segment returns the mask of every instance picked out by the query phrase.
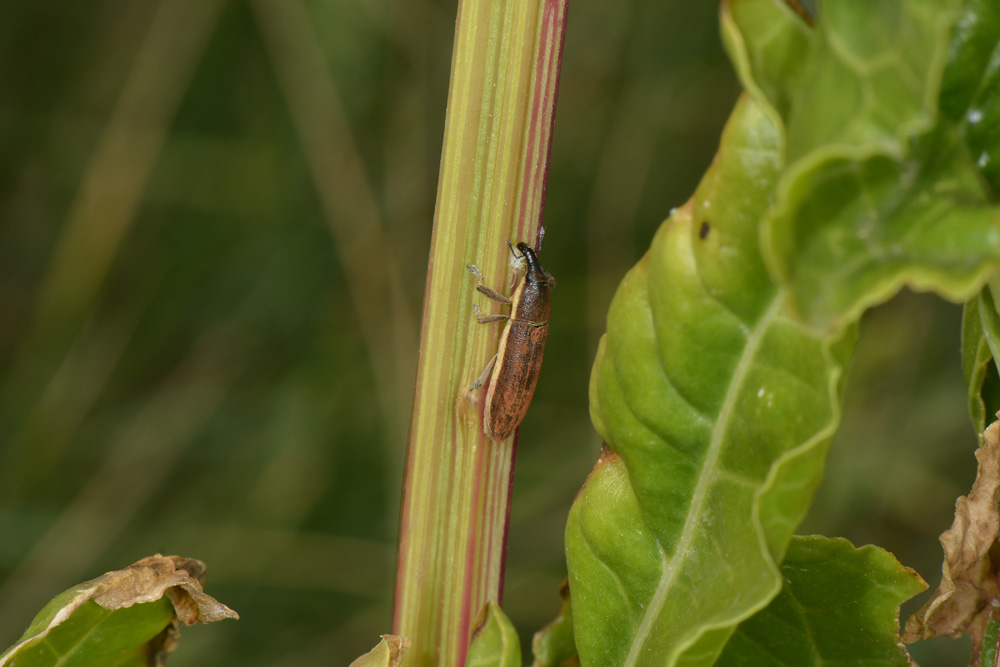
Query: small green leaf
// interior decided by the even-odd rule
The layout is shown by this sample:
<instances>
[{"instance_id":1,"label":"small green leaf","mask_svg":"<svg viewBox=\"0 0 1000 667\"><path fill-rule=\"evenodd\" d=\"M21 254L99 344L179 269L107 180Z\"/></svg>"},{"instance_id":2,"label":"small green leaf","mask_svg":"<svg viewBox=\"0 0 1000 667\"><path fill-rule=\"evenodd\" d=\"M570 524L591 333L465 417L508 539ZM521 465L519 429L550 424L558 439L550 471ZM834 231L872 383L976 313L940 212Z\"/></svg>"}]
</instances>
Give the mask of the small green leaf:
<instances>
[{"instance_id":1,"label":"small green leaf","mask_svg":"<svg viewBox=\"0 0 1000 667\"><path fill-rule=\"evenodd\" d=\"M562 603L559 615L548 625L534 635L532 645L534 660L532 667L561 667L574 660L578 663L574 634L571 602L568 581L564 581L560 588Z\"/></svg>"},{"instance_id":2,"label":"small green leaf","mask_svg":"<svg viewBox=\"0 0 1000 667\"><path fill-rule=\"evenodd\" d=\"M989 286L985 286L980 293L967 302L963 313L962 332L962 366L968 395L970 416L976 433L980 435L1000 408L1000 377L995 360L1000 352L1000 319Z\"/></svg>"},{"instance_id":3,"label":"small green leaf","mask_svg":"<svg viewBox=\"0 0 1000 667\"><path fill-rule=\"evenodd\" d=\"M391 635L382 635L381 641L372 650L356 659L351 663L350 667L397 667L402 664L403 655L410 647L410 642L408 638Z\"/></svg>"},{"instance_id":4,"label":"small green leaf","mask_svg":"<svg viewBox=\"0 0 1000 667\"><path fill-rule=\"evenodd\" d=\"M46 632L46 623L37 622L51 615L47 606L18 643L18 648L0 657L2 667L61 667L106 666L135 667L151 665L148 646L167 630L173 620L173 610L168 598L110 611L93 602L84 603L67 619ZM49 603L63 609L58 598ZM34 641L24 641L30 637L39 637Z\"/></svg>"},{"instance_id":5,"label":"small green leaf","mask_svg":"<svg viewBox=\"0 0 1000 667\"><path fill-rule=\"evenodd\" d=\"M201 580L206 566L200 561L173 556L165 557L158 555L141 560L125 569L108 573L59 594L42 609L19 640L0 656L0 667L63 667L106 666L119 667L157 664L177 646L175 625L238 618L235 612L203 593Z\"/></svg>"},{"instance_id":6,"label":"small green leaf","mask_svg":"<svg viewBox=\"0 0 1000 667\"><path fill-rule=\"evenodd\" d=\"M998 643L1000 643L1000 624L995 613L991 613L987 622L982 645L980 651L980 659L979 664L983 667L995 667L998 663Z\"/></svg>"},{"instance_id":7,"label":"small green leaf","mask_svg":"<svg viewBox=\"0 0 1000 667\"><path fill-rule=\"evenodd\" d=\"M740 625L717 663L721 667L796 667L800 665L828 666L849 664L858 667L908 667L910 661L907 652L899 642L899 606L927 587L917 574L899 564L890 553L872 545L856 548L843 538L793 537L781 569L784 585L781 593L768 607Z\"/></svg>"},{"instance_id":8,"label":"small green leaf","mask_svg":"<svg viewBox=\"0 0 1000 667\"><path fill-rule=\"evenodd\" d=\"M471 641L467 658L465 663L467 667L519 667L521 663L520 641L516 631L508 618L499 606L490 601L480 612L474 623Z\"/></svg>"}]
</instances>

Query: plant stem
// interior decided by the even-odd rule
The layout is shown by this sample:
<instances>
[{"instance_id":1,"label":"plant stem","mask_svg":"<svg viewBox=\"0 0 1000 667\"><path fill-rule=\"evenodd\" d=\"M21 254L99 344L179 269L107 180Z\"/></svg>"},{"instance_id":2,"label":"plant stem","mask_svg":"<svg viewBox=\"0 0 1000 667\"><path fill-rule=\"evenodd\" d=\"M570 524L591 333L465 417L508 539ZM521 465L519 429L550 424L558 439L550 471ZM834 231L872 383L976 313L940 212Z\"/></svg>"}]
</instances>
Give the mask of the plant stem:
<instances>
[{"instance_id":1,"label":"plant stem","mask_svg":"<svg viewBox=\"0 0 1000 667\"><path fill-rule=\"evenodd\" d=\"M472 311L476 291L465 265L476 264L489 285L503 289L511 280L505 238L537 245L568 0L463 0L459 5L446 126L427 282L401 517L394 632L413 641L405 665L464 665L472 619L487 601L500 603L516 435L504 442L493 442L482 433L483 389L469 390L496 348L500 327L477 324Z\"/></svg>"}]
</instances>

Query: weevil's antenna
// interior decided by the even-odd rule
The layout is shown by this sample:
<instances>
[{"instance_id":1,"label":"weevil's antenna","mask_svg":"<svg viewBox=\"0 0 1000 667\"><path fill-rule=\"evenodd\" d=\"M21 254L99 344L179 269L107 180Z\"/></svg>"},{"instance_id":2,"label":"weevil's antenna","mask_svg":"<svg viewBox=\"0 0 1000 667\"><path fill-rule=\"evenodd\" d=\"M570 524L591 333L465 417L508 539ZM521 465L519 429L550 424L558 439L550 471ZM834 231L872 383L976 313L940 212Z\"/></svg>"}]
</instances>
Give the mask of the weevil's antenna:
<instances>
[{"instance_id":1,"label":"weevil's antenna","mask_svg":"<svg viewBox=\"0 0 1000 667\"><path fill-rule=\"evenodd\" d=\"M510 250L515 259L523 259L523 255L519 255L515 250L513 245L509 239L505 239L505 242Z\"/></svg>"}]
</instances>

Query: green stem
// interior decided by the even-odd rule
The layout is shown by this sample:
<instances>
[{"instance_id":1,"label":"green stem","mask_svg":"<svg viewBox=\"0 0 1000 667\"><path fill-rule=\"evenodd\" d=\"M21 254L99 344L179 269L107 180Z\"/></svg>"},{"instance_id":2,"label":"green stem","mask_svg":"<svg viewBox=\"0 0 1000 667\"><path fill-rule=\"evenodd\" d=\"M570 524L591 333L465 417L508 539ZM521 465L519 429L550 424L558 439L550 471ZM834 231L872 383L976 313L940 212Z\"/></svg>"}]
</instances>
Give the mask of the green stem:
<instances>
[{"instance_id":1,"label":"green stem","mask_svg":"<svg viewBox=\"0 0 1000 667\"><path fill-rule=\"evenodd\" d=\"M468 390L496 349L499 326L477 325L472 310L475 282L465 265L477 264L486 282L496 288L510 284L509 254L503 239L538 244L560 60L568 0L464 0L459 6L446 125L427 284L401 516L394 631L413 641L405 665L464 665L472 619L487 602L500 603L516 435L504 442L493 442L482 433L483 390Z\"/></svg>"}]
</instances>

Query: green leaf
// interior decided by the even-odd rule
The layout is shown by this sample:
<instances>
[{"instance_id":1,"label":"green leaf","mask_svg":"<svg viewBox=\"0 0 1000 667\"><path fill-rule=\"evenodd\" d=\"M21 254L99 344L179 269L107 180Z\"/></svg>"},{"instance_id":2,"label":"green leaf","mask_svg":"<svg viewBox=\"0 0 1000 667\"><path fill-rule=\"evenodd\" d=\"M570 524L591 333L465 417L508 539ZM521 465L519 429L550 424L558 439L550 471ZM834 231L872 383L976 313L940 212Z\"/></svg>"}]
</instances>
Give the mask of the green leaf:
<instances>
[{"instance_id":1,"label":"green leaf","mask_svg":"<svg viewBox=\"0 0 1000 667\"><path fill-rule=\"evenodd\" d=\"M660 229L647 256L626 276L613 302L591 380L591 410L594 424L620 459L603 463L594 471L574 505L567 530L567 552L577 648L583 665L712 664L735 625L765 606L781 587L777 565L818 484L829 440L839 417L839 392L845 360L853 344L853 329L840 339L816 337L787 314L785 294L771 283L758 251L758 226L781 168L778 133L761 107L744 97L728 123L718 155L691 202L675 212Z\"/></svg>"},{"instance_id":2,"label":"green leaf","mask_svg":"<svg viewBox=\"0 0 1000 667\"><path fill-rule=\"evenodd\" d=\"M351 663L350 667L397 667L402 664L403 655L410 648L411 644L408 638L391 635L382 635L381 641L372 650L356 659Z\"/></svg>"},{"instance_id":3,"label":"green leaf","mask_svg":"<svg viewBox=\"0 0 1000 667\"><path fill-rule=\"evenodd\" d=\"M933 290L950 299L962 301L978 290L1000 257L1000 212L987 205L978 179L954 130L944 128L913 139L907 159L899 160L883 155L860 160L833 157L797 172L798 178L785 180L780 202L773 210L766 233L778 275L789 282L795 305L805 320L818 329L835 328L855 322L865 308L888 299L905 284L919 290Z\"/></svg>"},{"instance_id":4,"label":"green leaf","mask_svg":"<svg viewBox=\"0 0 1000 667\"><path fill-rule=\"evenodd\" d=\"M775 112L774 122L786 116L795 103L794 95L802 88L798 85L807 62L807 55L814 36L809 23L791 4L769 0L732 0L723 2L721 16L723 40L742 83L756 98L769 101Z\"/></svg>"},{"instance_id":5,"label":"green leaf","mask_svg":"<svg viewBox=\"0 0 1000 667\"><path fill-rule=\"evenodd\" d=\"M959 0L883 0L871 3L826 2L813 30L807 31L807 22L781 0L730 0L723 12L723 36L737 70L747 90L760 90L784 122L787 163L793 165L802 159L811 162L834 156L861 156L882 153L901 156L910 137L933 126L941 75L947 52L949 28Z\"/></svg>"},{"instance_id":6,"label":"green leaf","mask_svg":"<svg viewBox=\"0 0 1000 667\"><path fill-rule=\"evenodd\" d=\"M63 608L61 596L49 603L19 642L20 648L0 657L0 664L5 667L82 666L107 666L126 667L150 665L148 645L165 632L173 619L173 610L169 600L165 599L110 611L93 602L84 603L67 619L45 633L45 628L52 616L51 612ZM22 644L26 638L38 636L38 640Z\"/></svg>"},{"instance_id":7,"label":"green leaf","mask_svg":"<svg viewBox=\"0 0 1000 667\"><path fill-rule=\"evenodd\" d=\"M1000 258L1000 210L993 206L982 181L998 147L995 127L985 120L1000 116L1000 98L995 94L998 63L990 56L997 46L997 10L969 0L950 44L949 39L959 0L896 0L874 3L825 3L810 40L801 38L804 22L789 20L790 11L779 0L732 0L730 12L724 13L724 35L738 72L749 90L778 117L787 163L774 204L765 221L763 253L773 274L788 287L798 312L811 326L823 331L853 324L866 307L889 298L905 284L963 301L976 292ZM793 49L769 48L774 44L795 44ZM939 100L947 113L938 115Z\"/></svg>"},{"instance_id":8,"label":"green leaf","mask_svg":"<svg viewBox=\"0 0 1000 667\"><path fill-rule=\"evenodd\" d=\"M1000 407L1000 377L995 360L1000 352L1000 320L990 287L986 285L981 292L966 303L962 323L962 363L969 404L970 416L976 433L981 434Z\"/></svg>"},{"instance_id":9,"label":"green leaf","mask_svg":"<svg viewBox=\"0 0 1000 667\"><path fill-rule=\"evenodd\" d=\"M520 641L516 631L508 618L497 604L489 601L482 609L475 622L468 654L465 663L467 667L519 667L521 663Z\"/></svg>"},{"instance_id":10,"label":"green leaf","mask_svg":"<svg viewBox=\"0 0 1000 667\"><path fill-rule=\"evenodd\" d=\"M972 158L995 196L1000 189L1000 83L1000 5L992 0L966 0L954 25L949 59L942 84L940 103L941 112L950 121L958 126Z\"/></svg>"},{"instance_id":11,"label":"green leaf","mask_svg":"<svg viewBox=\"0 0 1000 667\"><path fill-rule=\"evenodd\" d=\"M1000 643L1000 622L998 622L996 615L991 613L986 626L980 657L980 665L987 667L995 667L998 663L998 643Z\"/></svg>"},{"instance_id":12,"label":"green leaf","mask_svg":"<svg viewBox=\"0 0 1000 667\"><path fill-rule=\"evenodd\" d=\"M573 625L572 610L568 581L564 581L560 589L562 603L559 615L548 625L536 633L533 638L532 647L534 658L533 667L560 667L574 661L578 664Z\"/></svg>"},{"instance_id":13,"label":"green leaf","mask_svg":"<svg viewBox=\"0 0 1000 667\"><path fill-rule=\"evenodd\" d=\"M975 431L980 434L985 427L986 410L982 394L983 387L993 355L984 335L979 312L979 295L967 301L963 310L961 348L963 375L967 391L969 413Z\"/></svg>"},{"instance_id":14,"label":"green leaf","mask_svg":"<svg viewBox=\"0 0 1000 667\"><path fill-rule=\"evenodd\" d=\"M784 585L781 593L768 607L740 625L717 663L721 667L782 667L838 665L849 664L858 667L906 667L911 664L907 653L899 641L899 608L902 603L925 589L926 585L917 574L899 564L890 553L872 545L856 548L843 538L793 537L781 569Z\"/></svg>"},{"instance_id":15,"label":"green leaf","mask_svg":"<svg viewBox=\"0 0 1000 667\"><path fill-rule=\"evenodd\" d=\"M839 420L839 392L861 312L907 285L964 300L979 290L1000 258L1000 212L989 200L980 169L970 157L969 129L938 114L938 100L959 72L949 58L949 37L961 0L898 0L826 3L814 29L796 6L779 0L731 0L723 10L723 32L735 65L753 100L741 100L726 129L716 159L693 198L661 227L647 255L624 279L612 305L591 380L591 415L612 452L601 458L573 507L566 533L577 650L583 665L709 665L718 657L735 626L765 607L782 586L777 566L819 480L829 439ZM970 45L998 38L981 29L967 40Z\"/></svg>"},{"instance_id":16,"label":"green leaf","mask_svg":"<svg viewBox=\"0 0 1000 667\"><path fill-rule=\"evenodd\" d=\"M204 593L201 585L206 565L200 561L175 556L167 557L157 555L137 562L125 569L108 573L59 594L42 609L19 640L0 656L0 667L81 667L85 666L118 667L160 664L162 659L176 647L177 624L207 623L227 618L238 618L236 613Z\"/></svg>"}]
</instances>

